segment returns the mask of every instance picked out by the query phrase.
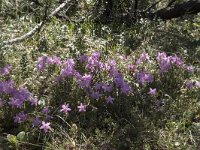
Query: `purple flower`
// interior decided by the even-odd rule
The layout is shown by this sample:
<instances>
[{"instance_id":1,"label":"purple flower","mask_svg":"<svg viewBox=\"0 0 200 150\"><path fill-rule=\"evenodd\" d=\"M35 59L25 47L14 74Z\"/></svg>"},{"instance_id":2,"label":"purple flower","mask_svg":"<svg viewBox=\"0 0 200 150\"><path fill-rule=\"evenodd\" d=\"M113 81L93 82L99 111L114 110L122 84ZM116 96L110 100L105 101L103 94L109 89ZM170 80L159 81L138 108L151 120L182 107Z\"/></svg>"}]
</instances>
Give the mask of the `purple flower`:
<instances>
[{"instance_id":1,"label":"purple flower","mask_svg":"<svg viewBox=\"0 0 200 150\"><path fill-rule=\"evenodd\" d=\"M157 89L155 87L154 89L150 88L148 94L152 96L156 95L157 93Z\"/></svg>"},{"instance_id":2,"label":"purple flower","mask_svg":"<svg viewBox=\"0 0 200 150\"><path fill-rule=\"evenodd\" d=\"M84 88L85 87L89 87L90 84L92 80L92 76L87 74L84 75L84 77L83 75L79 81L79 83L80 87Z\"/></svg>"},{"instance_id":3,"label":"purple flower","mask_svg":"<svg viewBox=\"0 0 200 150\"><path fill-rule=\"evenodd\" d=\"M157 56L157 58L156 58L159 63L161 71L161 73L166 72L171 68L171 64L173 64L177 66L178 67L183 67L184 65L184 64L181 58L176 55L172 56L166 56L168 55L164 52L159 53L161 52L159 52Z\"/></svg>"},{"instance_id":4,"label":"purple flower","mask_svg":"<svg viewBox=\"0 0 200 150\"><path fill-rule=\"evenodd\" d=\"M42 124L40 128L42 130L46 133L47 132L50 130L51 130L50 123L48 121L47 123L43 121L42 120Z\"/></svg>"},{"instance_id":5,"label":"purple flower","mask_svg":"<svg viewBox=\"0 0 200 150\"><path fill-rule=\"evenodd\" d=\"M48 65L53 65L54 63L54 61L52 57L47 57L46 62Z\"/></svg>"},{"instance_id":6,"label":"purple flower","mask_svg":"<svg viewBox=\"0 0 200 150\"><path fill-rule=\"evenodd\" d=\"M65 105L64 103L62 106L62 109L60 109L60 113L61 112L67 113L71 111L71 108L69 108L69 104Z\"/></svg>"},{"instance_id":7,"label":"purple flower","mask_svg":"<svg viewBox=\"0 0 200 150\"><path fill-rule=\"evenodd\" d=\"M113 98L110 96L106 98L106 102L109 103L113 103L114 98Z\"/></svg>"},{"instance_id":8,"label":"purple flower","mask_svg":"<svg viewBox=\"0 0 200 150\"><path fill-rule=\"evenodd\" d=\"M62 75L58 75L55 79L56 82L61 82L63 80L63 76Z\"/></svg>"},{"instance_id":9,"label":"purple flower","mask_svg":"<svg viewBox=\"0 0 200 150\"><path fill-rule=\"evenodd\" d=\"M126 83L123 83L122 87L121 85L121 92L125 94L129 94L132 90L131 86Z\"/></svg>"},{"instance_id":10,"label":"purple flower","mask_svg":"<svg viewBox=\"0 0 200 150\"><path fill-rule=\"evenodd\" d=\"M130 64L128 66L128 70L131 71L135 71L137 67L136 65Z\"/></svg>"},{"instance_id":11,"label":"purple flower","mask_svg":"<svg viewBox=\"0 0 200 150\"><path fill-rule=\"evenodd\" d=\"M33 121L32 125L34 126L32 127L39 126L40 125L42 121L38 118L40 117L36 117Z\"/></svg>"},{"instance_id":12,"label":"purple flower","mask_svg":"<svg viewBox=\"0 0 200 150\"><path fill-rule=\"evenodd\" d=\"M51 65L56 64L57 65L61 65L61 58L56 56L49 57L47 56L42 56L38 58L38 60L37 67L39 71L44 71L45 67L46 69L46 64Z\"/></svg>"},{"instance_id":13,"label":"purple flower","mask_svg":"<svg viewBox=\"0 0 200 150\"><path fill-rule=\"evenodd\" d=\"M7 80L9 81L4 81L0 82L0 93L11 94L13 92L14 88L14 81L12 80Z\"/></svg>"},{"instance_id":14,"label":"purple flower","mask_svg":"<svg viewBox=\"0 0 200 150\"><path fill-rule=\"evenodd\" d=\"M140 57L136 62L137 66L138 65L143 62L146 61L148 61L149 63L150 59L150 58L148 54L149 53L143 52Z\"/></svg>"},{"instance_id":15,"label":"purple flower","mask_svg":"<svg viewBox=\"0 0 200 150\"><path fill-rule=\"evenodd\" d=\"M136 65L138 65L142 63L142 61L143 60L139 59L136 61Z\"/></svg>"},{"instance_id":16,"label":"purple flower","mask_svg":"<svg viewBox=\"0 0 200 150\"><path fill-rule=\"evenodd\" d=\"M170 57L167 56L165 52L159 53L161 52L159 52L156 58L159 63L161 73L166 72L171 68L171 61Z\"/></svg>"},{"instance_id":17,"label":"purple flower","mask_svg":"<svg viewBox=\"0 0 200 150\"><path fill-rule=\"evenodd\" d=\"M61 59L62 58L55 56L52 57L53 63L54 64L59 65L63 64L61 63Z\"/></svg>"},{"instance_id":18,"label":"purple flower","mask_svg":"<svg viewBox=\"0 0 200 150\"><path fill-rule=\"evenodd\" d=\"M145 60L149 61L150 59L149 55L147 54L149 53L143 52L140 57L140 59L143 61L147 61Z\"/></svg>"},{"instance_id":19,"label":"purple flower","mask_svg":"<svg viewBox=\"0 0 200 150\"><path fill-rule=\"evenodd\" d=\"M117 74L117 76L115 76L114 81L117 87L119 87L123 85L124 83L124 78L122 74Z\"/></svg>"},{"instance_id":20,"label":"purple flower","mask_svg":"<svg viewBox=\"0 0 200 150\"><path fill-rule=\"evenodd\" d=\"M92 54L92 58L98 60L99 60L100 56L100 52L93 52Z\"/></svg>"},{"instance_id":21,"label":"purple flower","mask_svg":"<svg viewBox=\"0 0 200 150\"><path fill-rule=\"evenodd\" d=\"M101 83L95 83L94 88L97 90L99 90L104 87L102 86L105 84Z\"/></svg>"},{"instance_id":22,"label":"purple flower","mask_svg":"<svg viewBox=\"0 0 200 150\"><path fill-rule=\"evenodd\" d=\"M116 67L116 64L117 66L116 60L108 60L108 64L112 67Z\"/></svg>"},{"instance_id":23,"label":"purple flower","mask_svg":"<svg viewBox=\"0 0 200 150\"><path fill-rule=\"evenodd\" d=\"M200 88L200 81L196 81L195 84L196 87Z\"/></svg>"},{"instance_id":24,"label":"purple flower","mask_svg":"<svg viewBox=\"0 0 200 150\"><path fill-rule=\"evenodd\" d=\"M29 100L32 106L37 106L38 104L38 99L36 98L30 98Z\"/></svg>"},{"instance_id":25,"label":"purple flower","mask_svg":"<svg viewBox=\"0 0 200 150\"><path fill-rule=\"evenodd\" d=\"M0 75L4 76L9 74L9 73L11 69L11 67L8 63L4 68L0 68Z\"/></svg>"},{"instance_id":26,"label":"purple flower","mask_svg":"<svg viewBox=\"0 0 200 150\"><path fill-rule=\"evenodd\" d=\"M194 67L192 66L187 66L186 69L189 73L193 73L194 71Z\"/></svg>"},{"instance_id":27,"label":"purple flower","mask_svg":"<svg viewBox=\"0 0 200 150\"><path fill-rule=\"evenodd\" d=\"M72 67L72 69L75 65L75 63L74 59L67 59L67 60L63 62L63 66L66 67Z\"/></svg>"},{"instance_id":28,"label":"purple flower","mask_svg":"<svg viewBox=\"0 0 200 150\"><path fill-rule=\"evenodd\" d=\"M160 52L158 53L156 58L158 62L162 61L164 58L167 58L167 56L165 52Z\"/></svg>"},{"instance_id":29,"label":"purple flower","mask_svg":"<svg viewBox=\"0 0 200 150\"><path fill-rule=\"evenodd\" d=\"M180 67L182 67L184 63L183 62L181 58L176 55L173 56L169 58L171 58L171 62L176 65Z\"/></svg>"},{"instance_id":30,"label":"purple flower","mask_svg":"<svg viewBox=\"0 0 200 150\"><path fill-rule=\"evenodd\" d=\"M99 69L105 70L104 69L105 67L103 66L105 66L103 62L99 62Z\"/></svg>"},{"instance_id":31,"label":"purple flower","mask_svg":"<svg viewBox=\"0 0 200 150\"><path fill-rule=\"evenodd\" d=\"M137 75L137 79L139 83L143 84L153 82L153 75L152 75L149 73L142 72L138 74Z\"/></svg>"},{"instance_id":32,"label":"purple flower","mask_svg":"<svg viewBox=\"0 0 200 150\"><path fill-rule=\"evenodd\" d=\"M102 69L108 71L111 69L111 65L110 67L109 63L106 62L106 64L105 62Z\"/></svg>"},{"instance_id":33,"label":"purple flower","mask_svg":"<svg viewBox=\"0 0 200 150\"><path fill-rule=\"evenodd\" d=\"M97 60L91 57L88 58L88 63L86 64L86 68L90 70L92 72L97 71L98 67L99 69L99 63L101 63Z\"/></svg>"},{"instance_id":34,"label":"purple flower","mask_svg":"<svg viewBox=\"0 0 200 150\"><path fill-rule=\"evenodd\" d=\"M92 92L91 97L94 99L98 100L102 95L102 93L101 95L98 91L96 92Z\"/></svg>"},{"instance_id":35,"label":"purple flower","mask_svg":"<svg viewBox=\"0 0 200 150\"><path fill-rule=\"evenodd\" d=\"M48 107L44 107L46 108L43 108L42 112L46 114L46 116L49 112L49 108Z\"/></svg>"},{"instance_id":36,"label":"purple flower","mask_svg":"<svg viewBox=\"0 0 200 150\"><path fill-rule=\"evenodd\" d=\"M17 108L22 108L22 107L24 103L24 101L20 99L12 98L9 99L11 100L7 103L10 105L14 108L16 107Z\"/></svg>"},{"instance_id":37,"label":"purple flower","mask_svg":"<svg viewBox=\"0 0 200 150\"><path fill-rule=\"evenodd\" d=\"M74 67L75 67L75 63L73 59L68 59L63 63L63 67L61 71L61 75L62 77L66 77L73 76L74 75L76 71Z\"/></svg>"},{"instance_id":38,"label":"purple flower","mask_svg":"<svg viewBox=\"0 0 200 150\"><path fill-rule=\"evenodd\" d=\"M189 81L186 83L186 87L189 89L191 89L195 86L194 85L193 81Z\"/></svg>"},{"instance_id":39,"label":"purple flower","mask_svg":"<svg viewBox=\"0 0 200 150\"><path fill-rule=\"evenodd\" d=\"M116 77L120 75L119 71L114 67L111 67L109 71L110 76L115 78Z\"/></svg>"},{"instance_id":40,"label":"purple flower","mask_svg":"<svg viewBox=\"0 0 200 150\"><path fill-rule=\"evenodd\" d=\"M17 114L14 118L14 122L19 123L23 123L25 120L26 122L27 116L28 115L23 112L21 112Z\"/></svg>"},{"instance_id":41,"label":"purple flower","mask_svg":"<svg viewBox=\"0 0 200 150\"><path fill-rule=\"evenodd\" d=\"M99 68L101 68L105 65L103 64L99 61L100 57L100 53L98 52L93 52L91 56L87 58L87 62L86 67L88 69L92 72L97 72Z\"/></svg>"},{"instance_id":42,"label":"purple flower","mask_svg":"<svg viewBox=\"0 0 200 150\"><path fill-rule=\"evenodd\" d=\"M113 85L108 85L106 84L102 86L102 87L105 93L106 92L111 92L113 88Z\"/></svg>"},{"instance_id":43,"label":"purple flower","mask_svg":"<svg viewBox=\"0 0 200 150\"><path fill-rule=\"evenodd\" d=\"M46 65L48 57L46 56L42 56L38 58L37 69L40 71L44 71L44 70L46 67Z\"/></svg>"},{"instance_id":44,"label":"purple flower","mask_svg":"<svg viewBox=\"0 0 200 150\"><path fill-rule=\"evenodd\" d=\"M81 104L77 107L79 110L79 112L85 112L86 110L86 105L82 104L84 103L79 103Z\"/></svg>"},{"instance_id":45,"label":"purple flower","mask_svg":"<svg viewBox=\"0 0 200 150\"><path fill-rule=\"evenodd\" d=\"M28 100L30 98L31 94L26 88L20 88L19 90L15 90L11 93L13 93L13 97L17 99L20 99L22 101Z\"/></svg>"},{"instance_id":46,"label":"purple flower","mask_svg":"<svg viewBox=\"0 0 200 150\"><path fill-rule=\"evenodd\" d=\"M81 55L79 60L80 60L81 63L86 62L88 60L88 56L86 55Z\"/></svg>"},{"instance_id":47,"label":"purple flower","mask_svg":"<svg viewBox=\"0 0 200 150\"><path fill-rule=\"evenodd\" d=\"M66 66L68 67L62 68L61 72L61 76L64 77L69 77L74 75L75 71L74 67L70 66Z\"/></svg>"}]
</instances>

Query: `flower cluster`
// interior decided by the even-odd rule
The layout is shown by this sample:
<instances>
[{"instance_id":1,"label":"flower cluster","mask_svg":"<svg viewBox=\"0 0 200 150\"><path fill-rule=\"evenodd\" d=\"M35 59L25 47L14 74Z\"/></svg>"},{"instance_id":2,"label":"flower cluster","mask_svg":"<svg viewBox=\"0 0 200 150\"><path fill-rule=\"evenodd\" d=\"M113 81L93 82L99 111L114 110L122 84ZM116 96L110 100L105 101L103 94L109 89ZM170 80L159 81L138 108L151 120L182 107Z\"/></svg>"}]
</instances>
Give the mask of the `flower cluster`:
<instances>
[{"instance_id":1,"label":"flower cluster","mask_svg":"<svg viewBox=\"0 0 200 150\"><path fill-rule=\"evenodd\" d=\"M11 69L11 67L8 63L5 67L1 68L0 69L0 75L4 76L9 74Z\"/></svg>"},{"instance_id":2,"label":"flower cluster","mask_svg":"<svg viewBox=\"0 0 200 150\"><path fill-rule=\"evenodd\" d=\"M51 57L46 56L42 56L38 58L37 69L41 71L45 71L43 70L45 69L47 65L53 65L53 64L57 65L61 65L61 61L60 57L55 56Z\"/></svg>"},{"instance_id":3,"label":"flower cluster","mask_svg":"<svg viewBox=\"0 0 200 150\"><path fill-rule=\"evenodd\" d=\"M75 102L63 102L59 104L59 113L68 117L74 111L85 114L89 110L91 102L94 106L96 102L101 102L107 105L117 105L118 98L119 96L123 97L134 96L134 92L136 88L140 88L140 86L144 88L146 96L156 99L161 92L154 82L157 80L153 71L149 70L145 63L152 66L157 64L159 69L158 72L163 74L170 71L173 66L183 69L190 73L194 72L195 68L190 65L185 65L182 59L176 55L172 56L167 56L166 52L160 52L157 54L155 63L152 63L153 60L148 53L144 52L139 56L139 59L131 60L131 56L126 58L123 56L118 57L119 59L114 58L105 60L101 60L101 52L94 52L90 55L83 55L76 59L68 58L64 60L56 56L42 56L38 58L37 66L38 72L44 72L49 66L54 65L58 66L59 74L56 74L56 82L52 84L59 84L66 80L73 80L73 86L75 86L77 91L82 91L85 95ZM38 99L24 86L16 86L14 80L5 79L4 76L9 75L11 69L11 65L7 65L3 68L0 68L0 77L3 79L0 82L0 109L6 105L12 109L18 110L14 117L14 122L21 124L29 120L32 124L32 126L40 129L46 133L52 130L51 121L53 117L51 113L51 107L40 104ZM200 88L200 81L186 80L186 87L189 89ZM24 107L27 105L38 109L34 118ZM41 98L41 95L37 96Z\"/></svg>"},{"instance_id":4,"label":"flower cluster","mask_svg":"<svg viewBox=\"0 0 200 150\"><path fill-rule=\"evenodd\" d=\"M168 55L164 52L159 52L157 55L156 60L157 60L159 64L160 70L161 73L166 72L173 67L171 66L174 65L180 68L182 68L188 71L189 73L193 73L195 68L194 67L190 65L190 66L185 65L182 59L176 55L172 56L166 56Z\"/></svg>"}]
</instances>

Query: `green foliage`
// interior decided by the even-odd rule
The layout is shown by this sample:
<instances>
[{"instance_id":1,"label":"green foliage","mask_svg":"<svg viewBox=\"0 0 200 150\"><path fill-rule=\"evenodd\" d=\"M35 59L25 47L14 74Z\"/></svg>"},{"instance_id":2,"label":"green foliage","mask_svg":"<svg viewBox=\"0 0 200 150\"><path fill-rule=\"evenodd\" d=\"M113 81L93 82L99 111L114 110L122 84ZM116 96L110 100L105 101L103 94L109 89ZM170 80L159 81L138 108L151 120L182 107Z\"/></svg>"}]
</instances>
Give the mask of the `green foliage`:
<instances>
[{"instance_id":1,"label":"green foliage","mask_svg":"<svg viewBox=\"0 0 200 150\"><path fill-rule=\"evenodd\" d=\"M17 88L22 86L27 87L32 94L38 98L39 102L38 106L34 107L27 103L23 105L22 109L27 112L30 117L27 122L20 124L14 123L12 119L19 109L14 109L7 105L0 110L0 121L1 133L7 133L7 140L12 147L16 149L85 149L178 149L199 149L200 145L199 133L200 109L199 101L200 97L198 87L191 90L185 86L188 81L200 81L199 70L200 47L199 38L199 16L184 20L180 19L159 22L146 20L141 20L130 26L122 24L111 23L106 25L94 22L90 17L92 15L87 16L86 10L95 8L96 4L92 1L85 4L82 0L71 12L71 17L76 20L65 21L55 18L49 23L37 34L31 39L16 45L2 46L0 53L0 69L8 63L12 65L12 70L9 76L4 77L0 76L0 82L12 78L15 82ZM66 78L61 83L55 82L55 78L60 74L62 67L54 65L48 67L42 72L37 70L38 57L43 56L59 56L63 61L71 57L77 62L76 69L82 74L88 73L85 63L81 63L78 59L81 55L86 54L90 56L95 51L101 52L101 61L104 62L109 59L117 60L117 69L123 74L125 79L133 88L133 92L127 95L121 93L117 87L110 93L106 93L99 101L93 100L83 89L78 86L77 81L73 78ZM29 5L30 1L22 0L19 6L21 12L17 14L19 18L26 16L23 20L3 18L6 20L2 26L2 39L6 39L10 37L16 37L30 30L44 15L44 7L33 5ZM187 65L191 65L197 68L194 73L190 73L174 65L169 71L162 75L159 71L159 66L156 60L156 56L159 51L165 51L168 55L172 55L176 54L182 58ZM133 73L126 68L130 64L134 64L143 52L147 52L151 59L152 63L146 62L140 64L137 71L146 70L154 75L155 82L144 85L139 84ZM32 122L35 116L40 116L43 120L46 116L42 111L45 106L48 106L53 117L51 124L52 128L50 132L44 133L37 127L33 127ZM122 13L132 6L132 1L127 1L115 0L112 9L112 14ZM112 83L112 80L106 71L101 71L93 75L93 83L100 82ZM14 4L10 1L0 1L0 10L2 14L10 13L15 15ZM59 111L63 103L69 103L73 111L68 114L64 114ZM77 106L81 101L88 104L86 113L79 113ZM150 87L156 87L158 91L156 97L151 97L148 93ZM113 105L105 104L105 97L111 96L115 98ZM140 1L139 7L142 8L154 2L155 1ZM52 10L59 2L55 0L51 0L48 11ZM100 8L103 11L109 1L98 1ZM6 102L9 101L10 96L2 95ZM47 1L39 1L43 6ZM130 58L126 60L123 58Z\"/></svg>"}]
</instances>

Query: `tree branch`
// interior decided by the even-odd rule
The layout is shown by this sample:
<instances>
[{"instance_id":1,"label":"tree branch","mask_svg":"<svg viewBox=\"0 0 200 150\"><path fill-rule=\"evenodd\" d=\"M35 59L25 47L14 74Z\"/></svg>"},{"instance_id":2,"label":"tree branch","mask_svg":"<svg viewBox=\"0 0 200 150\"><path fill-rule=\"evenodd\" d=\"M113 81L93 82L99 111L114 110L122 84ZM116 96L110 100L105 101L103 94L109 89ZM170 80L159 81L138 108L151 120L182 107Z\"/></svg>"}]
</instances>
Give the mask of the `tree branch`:
<instances>
[{"instance_id":1,"label":"tree branch","mask_svg":"<svg viewBox=\"0 0 200 150\"><path fill-rule=\"evenodd\" d=\"M25 34L20 37L19 37L5 41L1 42L5 45L11 44L15 44L25 41L27 39L32 37L35 33L39 32L46 22L50 21L53 17L54 16L59 12L70 2L74 2L76 0L65 0L62 4L57 7L50 15L46 17L47 18L35 26L32 30ZM68 10L72 4L66 9Z\"/></svg>"}]
</instances>

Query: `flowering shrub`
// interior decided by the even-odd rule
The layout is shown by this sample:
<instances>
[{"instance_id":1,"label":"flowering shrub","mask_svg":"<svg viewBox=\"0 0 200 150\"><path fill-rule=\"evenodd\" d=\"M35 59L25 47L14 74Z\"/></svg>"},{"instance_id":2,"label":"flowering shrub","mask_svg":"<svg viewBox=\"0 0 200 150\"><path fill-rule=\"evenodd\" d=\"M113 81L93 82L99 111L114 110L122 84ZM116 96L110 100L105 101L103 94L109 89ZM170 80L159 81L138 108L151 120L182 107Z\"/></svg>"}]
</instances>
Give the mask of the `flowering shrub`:
<instances>
[{"instance_id":1,"label":"flowering shrub","mask_svg":"<svg viewBox=\"0 0 200 150\"><path fill-rule=\"evenodd\" d=\"M110 117L115 118L132 117L134 109L138 108L137 112L143 111L143 114L155 120L154 124L159 124L159 117L168 117L176 115L173 111L176 107L180 107L185 104L190 92L192 92L192 97L199 98L198 91L200 87L200 82L198 78L195 78L195 67L185 64L183 59L175 55L169 56L164 52L159 52L153 56L149 56L148 52L143 52L137 60L133 55L128 57L117 55L110 58L104 59L103 55L99 52L94 52L90 55L82 55L76 58L62 58L55 56L43 56L39 57L36 66L38 75L36 80L44 79L43 82L46 87L41 87L36 91L29 91L27 87L21 85L17 85L12 77L10 64L0 68L0 106L1 110L4 114L4 119L8 118L12 118L9 123L18 125L28 132L32 129L38 130L46 134L50 134L58 129L56 124L60 122L59 118L65 118L68 122L73 123L79 122L80 127L85 128L92 125L97 126L105 126L105 123L101 124L103 120ZM183 113L187 110L184 109L179 112ZM169 112L166 116L165 111ZM4 127L7 124L2 123ZM27 125L31 128L26 128Z\"/></svg>"}]
</instances>

